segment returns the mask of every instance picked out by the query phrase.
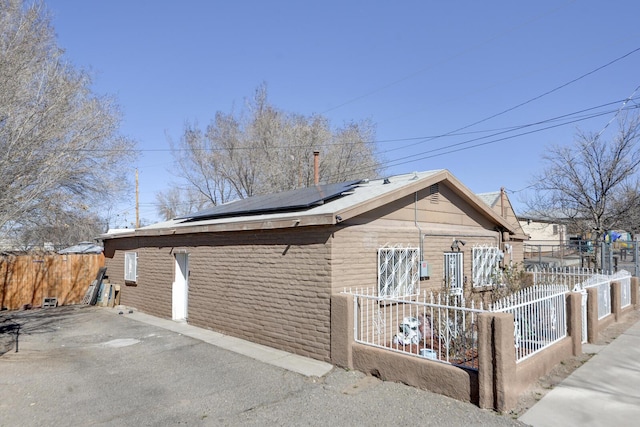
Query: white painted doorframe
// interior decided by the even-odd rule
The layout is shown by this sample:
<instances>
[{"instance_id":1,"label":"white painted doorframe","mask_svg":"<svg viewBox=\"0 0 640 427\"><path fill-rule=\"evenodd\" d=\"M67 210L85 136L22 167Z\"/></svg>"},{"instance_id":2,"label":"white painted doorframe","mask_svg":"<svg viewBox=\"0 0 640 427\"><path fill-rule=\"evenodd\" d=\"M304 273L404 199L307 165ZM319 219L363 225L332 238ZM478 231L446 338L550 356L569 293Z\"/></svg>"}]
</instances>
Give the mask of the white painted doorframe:
<instances>
[{"instance_id":1,"label":"white painted doorframe","mask_svg":"<svg viewBox=\"0 0 640 427\"><path fill-rule=\"evenodd\" d=\"M188 290L189 268L189 262L188 253L175 253L175 277L172 288L172 319L176 321L185 321L188 317Z\"/></svg>"}]
</instances>

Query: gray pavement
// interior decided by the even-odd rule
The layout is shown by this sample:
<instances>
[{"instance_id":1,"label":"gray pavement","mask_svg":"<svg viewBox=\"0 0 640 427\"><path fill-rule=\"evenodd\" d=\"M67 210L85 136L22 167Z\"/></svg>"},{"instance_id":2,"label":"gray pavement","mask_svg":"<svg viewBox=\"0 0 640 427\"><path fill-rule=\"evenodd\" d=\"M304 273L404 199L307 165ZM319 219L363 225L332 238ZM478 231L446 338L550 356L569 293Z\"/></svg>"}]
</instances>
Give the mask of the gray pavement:
<instances>
[{"instance_id":1,"label":"gray pavement","mask_svg":"<svg viewBox=\"0 0 640 427\"><path fill-rule=\"evenodd\" d=\"M333 365L313 359L300 356L273 348L201 328L195 327L184 322L176 322L151 316L133 309L122 306L118 306L113 310L106 311L117 315L121 313L132 319L185 335L242 355L310 377L314 376L321 377L333 370Z\"/></svg>"},{"instance_id":2,"label":"gray pavement","mask_svg":"<svg viewBox=\"0 0 640 427\"><path fill-rule=\"evenodd\" d=\"M120 315L113 309L83 306L70 306L51 309L17 312L0 312L0 426L159 426L182 425L211 426L343 426L423 425L428 426L521 426L525 424L508 416L480 409L474 405L397 383L385 382L358 372L334 368L329 365L275 351L187 325L159 319L126 310ZM15 351L15 338L18 330L18 352Z\"/></svg>"},{"instance_id":3,"label":"gray pavement","mask_svg":"<svg viewBox=\"0 0 640 427\"><path fill-rule=\"evenodd\" d=\"M583 350L586 354L594 351L595 355L547 394L536 404L521 416L519 420L535 427L576 426L640 426L640 322L637 322L606 346L584 346Z\"/></svg>"}]
</instances>

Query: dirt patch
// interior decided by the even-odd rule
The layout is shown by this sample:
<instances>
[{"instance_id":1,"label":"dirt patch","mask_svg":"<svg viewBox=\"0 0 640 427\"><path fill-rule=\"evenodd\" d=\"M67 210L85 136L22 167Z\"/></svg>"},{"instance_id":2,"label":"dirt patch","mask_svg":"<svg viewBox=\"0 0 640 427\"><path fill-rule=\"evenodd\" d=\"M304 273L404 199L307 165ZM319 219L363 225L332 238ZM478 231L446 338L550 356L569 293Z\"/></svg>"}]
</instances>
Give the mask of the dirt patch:
<instances>
[{"instance_id":1,"label":"dirt patch","mask_svg":"<svg viewBox=\"0 0 640 427\"><path fill-rule=\"evenodd\" d=\"M351 395L357 394L361 392L372 388L377 386L383 382L379 379L372 376L365 376L354 383L347 387L342 390L342 394Z\"/></svg>"},{"instance_id":2,"label":"dirt patch","mask_svg":"<svg viewBox=\"0 0 640 427\"><path fill-rule=\"evenodd\" d=\"M508 413L515 418L520 416L546 395L552 389L592 357L594 353L584 352L589 350L583 347L583 354L578 356L563 360L546 375L542 377L520 396L517 406ZM600 332L598 339L595 345L604 346L610 343L631 326L640 320L640 309L636 309L626 315L621 322L615 323Z\"/></svg>"}]
</instances>

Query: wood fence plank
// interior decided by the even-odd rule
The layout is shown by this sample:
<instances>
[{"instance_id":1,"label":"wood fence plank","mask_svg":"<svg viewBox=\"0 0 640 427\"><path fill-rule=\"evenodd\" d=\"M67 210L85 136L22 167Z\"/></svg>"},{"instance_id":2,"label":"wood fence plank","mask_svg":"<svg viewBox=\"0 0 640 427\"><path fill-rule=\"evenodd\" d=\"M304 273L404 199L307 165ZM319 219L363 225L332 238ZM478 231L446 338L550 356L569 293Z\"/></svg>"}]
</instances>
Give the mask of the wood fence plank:
<instances>
[{"instance_id":1,"label":"wood fence plank","mask_svg":"<svg viewBox=\"0 0 640 427\"><path fill-rule=\"evenodd\" d=\"M100 268L104 266L104 256L100 254L30 254L28 255L8 255L0 256L0 306L10 310L18 309L28 304L34 307L40 306L44 298L56 297L59 305L67 305L81 303L85 293Z\"/></svg>"}]
</instances>

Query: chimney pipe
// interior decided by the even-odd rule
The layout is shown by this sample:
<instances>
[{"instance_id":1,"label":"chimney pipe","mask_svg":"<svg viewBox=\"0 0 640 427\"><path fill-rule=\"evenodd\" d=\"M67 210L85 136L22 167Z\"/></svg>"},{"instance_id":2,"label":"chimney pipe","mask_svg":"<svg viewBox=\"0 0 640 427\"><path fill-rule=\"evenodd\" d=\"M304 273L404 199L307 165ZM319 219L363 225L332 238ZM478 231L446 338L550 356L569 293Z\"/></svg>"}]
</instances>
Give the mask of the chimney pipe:
<instances>
[{"instance_id":1,"label":"chimney pipe","mask_svg":"<svg viewBox=\"0 0 640 427\"><path fill-rule=\"evenodd\" d=\"M319 156L320 152L318 151L314 151L314 185L318 185L319 183Z\"/></svg>"}]
</instances>

